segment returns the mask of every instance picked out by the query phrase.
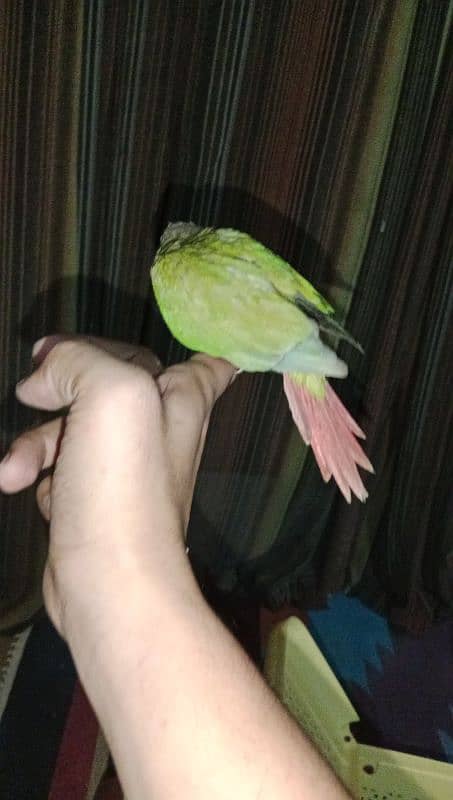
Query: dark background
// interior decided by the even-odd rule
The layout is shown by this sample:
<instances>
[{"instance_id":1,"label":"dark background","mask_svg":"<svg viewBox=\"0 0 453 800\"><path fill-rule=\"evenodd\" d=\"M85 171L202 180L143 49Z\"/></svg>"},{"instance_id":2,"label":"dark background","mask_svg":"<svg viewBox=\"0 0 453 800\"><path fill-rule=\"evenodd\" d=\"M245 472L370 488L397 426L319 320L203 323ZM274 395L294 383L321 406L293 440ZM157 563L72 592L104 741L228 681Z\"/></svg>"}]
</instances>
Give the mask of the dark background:
<instances>
[{"instance_id":1,"label":"dark background","mask_svg":"<svg viewBox=\"0 0 453 800\"><path fill-rule=\"evenodd\" d=\"M449 1L275 0L72 2L65 0L5 0L0 8L1 96L0 116L1 288L1 445L3 452L16 432L38 420L36 413L17 406L12 392L16 381L29 370L32 340L50 331L81 331L147 343L168 364L186 355L165 328L153 300L148 273L159 236L167 221L180 219L243 229L279 252L328 296L351 332L365 346L364 358L344 344L342 354L350 364L350 378L335 387L368 435L366 448L377 475L368 479L369 501L348 507L333 484L325 485L292 425L277 375L242 375L216 408L197 488L190 533L192 559L202 581L241 605L321 604L327 592L351 588L410 628L418 629L451 612L453 532L451 524L451 368L449 362L452 252L449 157L453 75ZM0 497L0 620L4 630L22 624L40 607L40 578L47 542L30 491L16 498Z\"/></svg>"}]
</instances>

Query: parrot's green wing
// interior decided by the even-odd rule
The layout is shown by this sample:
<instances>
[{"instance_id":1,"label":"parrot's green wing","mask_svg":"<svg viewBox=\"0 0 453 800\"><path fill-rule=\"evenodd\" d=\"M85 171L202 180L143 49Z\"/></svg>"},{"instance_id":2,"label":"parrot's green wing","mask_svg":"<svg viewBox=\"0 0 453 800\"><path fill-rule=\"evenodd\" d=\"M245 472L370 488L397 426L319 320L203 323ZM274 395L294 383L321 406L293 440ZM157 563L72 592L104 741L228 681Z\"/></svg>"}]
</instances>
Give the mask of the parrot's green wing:
<instances>
[{"instance_id":1,"label":"parrot's green wing","mask_svg":"<svg viewBox=\"0 0 453 800\"><path fill-rule=\"evenodd\" d=\"M188 347L226 358L245 370L305 371L320 374L345 376L347 367L319 340L318 328L349 338L342 328L329 317L333 309L311 284L282 259L246 234L232 229L201 229L187 223L176 223L166 228L151 274L156 297L162 313L173 335Z\"/></svg>"},{"instance_id":2,"label":"parrot's green wing","mask_svg":"<svg viewBox=\"0 0 453 800\"><path fill-rule=\"evenodd\" d=\"M334 309L320 293L302 276L298 273L283 259L247 234L231 229L220 229L216 231L218 238L218 247L224 248L225 252L233 253L240 250L241 258L249 264L253 264L273 285L280 294L295 302L297 297L301 297L320 312L326 315L334 313Z\"/></svg>"},{"instance_id":3,"label":"parrot's green wing","mask_svg":"<svg viewBox=\"0 0 453 800\"><path fill-rule=\"evenodd\" d=\"M312 304L303 296L298 293L293 300L296 306L302 310L306 314L318 324L320 330L337 338L345 340L363 354L363 348L348 332L341 324L330 316L320 311L318 307Z\"/></svg>"},{"instance_id":4,"label":"parrot's green wing","mask_svg":"<svg viewBox=\"0 0 453 800\"><path fill-rule=\"evenodd\" d=\"M265 273L277 292L294 304L315 321L321 330L334 336L345 340L362 352L360 344L347 332L339 322L331 318L335 310L322 295L302 276L298 273L285 261L248 235L232 229L221 229L216 233L221 235L223 242L230 242L233 248L240 245L242 256L247 262L256 264Z\"/></svg>"}]
</instances>

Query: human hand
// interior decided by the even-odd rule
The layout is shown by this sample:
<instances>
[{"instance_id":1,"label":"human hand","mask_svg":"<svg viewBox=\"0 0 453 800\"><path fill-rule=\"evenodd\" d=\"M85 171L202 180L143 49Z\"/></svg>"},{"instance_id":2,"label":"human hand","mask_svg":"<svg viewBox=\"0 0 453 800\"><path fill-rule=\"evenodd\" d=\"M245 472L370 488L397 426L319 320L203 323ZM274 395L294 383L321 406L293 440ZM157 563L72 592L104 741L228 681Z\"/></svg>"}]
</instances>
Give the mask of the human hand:
<instances>
[{"instance_id":1,"label":"human hand","mask_svg":"<svg viewBox=\"0 0 453 800\"><path fill-rule=\"evenodd\" d=\"M18 400L29 406L49 410L69 409L65 416L26 432L15 440L0 465L0 490L15 493L33 484L43 470L53 466L53 473L39 482L36 498L41 511L50 524L49 554L44 576L44 600L52 620L63 635L67 635L67 614L75 605L88 616L99 613L103 596L105 604L111 603L112 594L145 566L153 567L156 581L169 578L159 572L179 551L184 557L184 537L188 521L194 487L212 407L233 378L234 370L227 362L200 355L162 372L158 360L147 349L101 339L48 337L36 343L33 354L37 369L16 388Z\"/></svg>"},{"instance_id":2,"label":"human hand","mask_svg":"<svg viewBox=\"0 0 453 800\"><path fill-rule=\"evenodd\" d=\"M157 361L145 350L105 341L59 340L54 337L39 341L34 349L37 370L16 388L18 399L29 406L52 410L69 409L66 417L22 434L12 445L8 457L0 464L0 489L14 493L34 483L44 467L54 467L52 476L40 481L37 492L39 506L50 523L49 555L44 578L44 597L50 616L69 644L81 682L100 721L127 797L248 798L347 798L339 783L270 692L239 646L201 596L185 554L184 539L194 486L212 406L234 377L231 364L200 355L160 373Z\"/></svg>"}]
</instances>

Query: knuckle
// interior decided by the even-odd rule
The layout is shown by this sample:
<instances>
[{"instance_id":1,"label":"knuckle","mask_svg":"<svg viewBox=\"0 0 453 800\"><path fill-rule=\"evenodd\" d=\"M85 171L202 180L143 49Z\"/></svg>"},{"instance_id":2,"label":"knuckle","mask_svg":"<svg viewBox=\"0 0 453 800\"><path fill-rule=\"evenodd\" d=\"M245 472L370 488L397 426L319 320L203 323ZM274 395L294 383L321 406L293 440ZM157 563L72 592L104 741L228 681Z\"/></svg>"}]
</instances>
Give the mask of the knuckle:
<instances>
[{"instance_id":1,"label":"knuckle","mask_svg":"<svg viewBox=\"0 0 453 800\"><path fill-rule=\"evenodd\" d=\"M113 404L117 407L131 407L140 408L145 407L149 410L156 411L160 404L160 396L155 383L150 374L139 368L123 364L106 376L99 376L94 393L95 397L102 405Z\"/></svg>"},{"instance_id":2,"label":"knuckle","mask_svg":"<svg viewBox=\"0 0 453 800\"><path fill-rule=\"evenodd\" d=\"M49 385L60 395L69 402L76 394L80 370L80 365L81 349L85 346L76 340L64 340L56 343L42 364L40 368L43 379Z\"/></svg>"},{"instance_id":3,"label":"knuckle","mask_svg":"<svg viewBox=\"0 0 453 800\"><path fill-rule=\"evenodd\" d=\"M153 352L148 349L143 347L139 347L130 359L126 359L138 367L140 367L154 375L162 371L162 364L160 360Z\"/></svg>"},{"instance_id":4,"label":"knuckle","mask_svg":"<svg viewBox=\"0 0 453 800\"><path fill-rule=\"evenodd\" d=\"M206 364L201 361L194 362L195 368L193 371L193 378L197 390L203 403L205 412L207 415L210 411L215 401L215 389L212 382L212 374L210 369Z\"/></svg>"},{"instance_id":5,"label":"knuckle","mask_svg":"<svg viewBox=\"0 0 453 800\"><path fill-rule=\"evenodd\" d=\"M44 365L47 363L51 363L63 357L67 358L69 357L73 357L77 354L86 349L86 343L80 340L74 339L65 339L55 344L45 360Z\"/></svg>"},{"instance_id":6,"label":"knuckle","mask_svg":"<svg viewBox=\"0 0 453 800\"><path fill-rule=\"evenodd\" d=\"M162 390L162 395L171 406L175 412L186 413L189 406L191 416L198 419L201 425L210 414L216 398L215 388L213 384L211 371L207 365L200 361L191 360L182 364L172 366L156 381Z\"/></svg>"},{"instance_id":7,"label":"knuckle","mask_svg":"<svg viewBox=\"0 0 453 800\"><path fill-rule=\"evenodd\" d=\"M199 378L188 371L185 365L174 365L156 381L160 391L160 396L164 402L173 424L188 426L189 424L202 425L206 415L206 406L203 394L201 390Z\"/></svg>"},{"instance_id":8,"label":"knuckle","mask_svg":"<svg viewBox=\"0 0 453 800\"><path fill-rule=\"evenodd\" d=\"M139 396L143 398L145 394L151 402L157 392L150 372L140 365L122 360L103 350L87 339L75 339L58 342L43 363L42 367L44 380L51 382L61 395L73 401L82 388L97 397L114 397L120 395L131 399Z\"/></svg>"},{"instance_id":9,"label":"knuckle","mask_svg":"<svg viewBox=\"0 0 453 800\"><path fill-rule=\"evenodd\" d=\"M178 397L185 394L187 391L187 378L183 369L182 365L174 365L167 370L162 375L157 378L156 383L160 388L162 393L166 399L171 398Z\"/></svg>"}]
</instances>

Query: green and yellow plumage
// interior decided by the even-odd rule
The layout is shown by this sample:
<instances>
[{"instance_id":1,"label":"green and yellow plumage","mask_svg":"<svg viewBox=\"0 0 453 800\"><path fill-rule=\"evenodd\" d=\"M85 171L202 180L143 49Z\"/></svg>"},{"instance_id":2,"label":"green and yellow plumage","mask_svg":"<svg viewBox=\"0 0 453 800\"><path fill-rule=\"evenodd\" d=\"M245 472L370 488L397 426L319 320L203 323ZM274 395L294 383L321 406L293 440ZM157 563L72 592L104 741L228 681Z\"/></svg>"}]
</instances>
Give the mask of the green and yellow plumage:
<instances>
[{"instance_id":1,"label":"green and yellow plumage","mask_svg":"<svg viewBox=\"0 0 453 800\"><path fill-rule=\"evenodd\" d=\"M240 368L249 371L294 372L344 377L347 367L318 338L318 321L303 312L303 304L317 312L319 318L327 319L334 310L315 288L283 260L246 234L230 229L201 229L186 223L177 223L168 227L160 246L152 272L153 288L166 323L176 338L190 349L225 358ZM345 333L336 325L336 332Z\"/></svg>"},{"instance_id":2,"label":"green and yellow plumage","mask_svg":"<svg viewBox=\"0 0 453 800\"><path fill-rule=\"evenodd\" d=\"M363 434L341 405L327 381L327 377L346 377L348 367L320 338L320 331L333 334L359 346L332 317L333 309L311 284L281 258L248 235L232 229L199 228L191 223L173 223L165 229L151 272L151 278L156 299L166 323L176 339L190 349L226 359L240 369L252 372L272 371L284 374L284 387L293 417L305 441L311 443L325 480L333 474L346 498L350 500L350 488L363 500L366 493L356 469L356 462L367 469L371 466L353 436Z\"/></svg>"}]
</instances>

